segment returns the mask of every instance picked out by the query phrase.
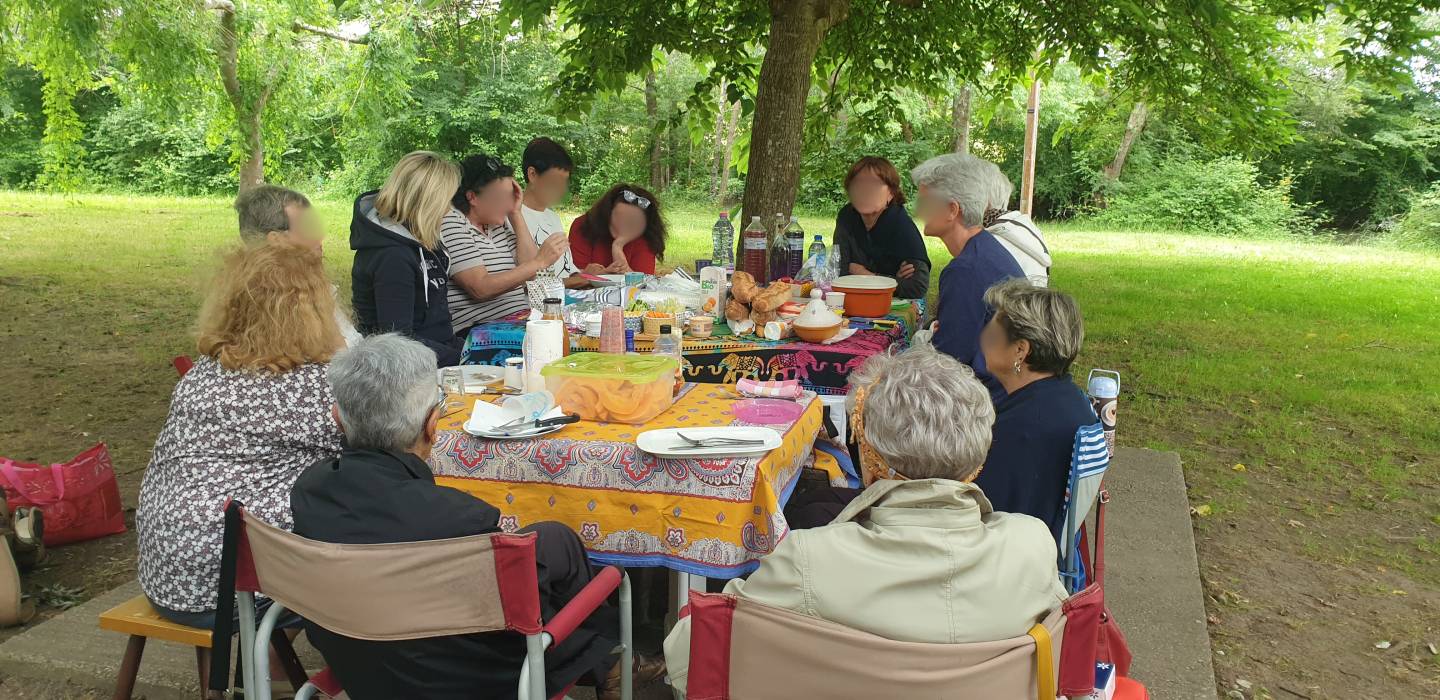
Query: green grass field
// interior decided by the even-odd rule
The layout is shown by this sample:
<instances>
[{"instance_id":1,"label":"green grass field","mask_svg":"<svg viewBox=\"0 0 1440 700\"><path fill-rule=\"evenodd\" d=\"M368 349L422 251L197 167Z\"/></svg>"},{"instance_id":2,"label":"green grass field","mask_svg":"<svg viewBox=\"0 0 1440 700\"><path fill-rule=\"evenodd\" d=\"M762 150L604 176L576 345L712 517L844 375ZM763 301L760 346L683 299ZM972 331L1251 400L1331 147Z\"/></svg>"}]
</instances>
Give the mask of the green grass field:
<instances>
[{"instance_id":1,"label":"green grass field","mask_svg":"<svg viewBox=\"0 0 1440 700\"><path fill-rule=\"evenodd\" d=\"M1178 451L1185 462L1196 526L1221 684L1244 677L1260 688L1321 688L1317 698L1355 687L1374 697L1433 697L1440 688L1440 662L1423 644L1440 641L1440 310L1440 256L1365 247L1099 231L1053 225L1045 230L1056 257L1052 285L1076 295L1086 315L1087 341L1076 372L1099 366L1120 371L1124 381L1119 430L1121 444ZM127 496L132 500L174 381L168 358L192 351L189 329L217 249L236 240L233 217L225 200L105 196L64 197L0 192L0 385L7 387L0 411L0 455L48 461L63 460L99 438L110 442ZM682 206L671 212L670 265L708 256L713 212ZM318 203L328 228L326 261L337 283L348 288L348 202ZM802 217L807 233L831 234L831 219ZM934 241L931 259L938 271L950 256ZM1389 652L1374 648L1380 640L1395 640Z\"/></svg>"}]
</instances>

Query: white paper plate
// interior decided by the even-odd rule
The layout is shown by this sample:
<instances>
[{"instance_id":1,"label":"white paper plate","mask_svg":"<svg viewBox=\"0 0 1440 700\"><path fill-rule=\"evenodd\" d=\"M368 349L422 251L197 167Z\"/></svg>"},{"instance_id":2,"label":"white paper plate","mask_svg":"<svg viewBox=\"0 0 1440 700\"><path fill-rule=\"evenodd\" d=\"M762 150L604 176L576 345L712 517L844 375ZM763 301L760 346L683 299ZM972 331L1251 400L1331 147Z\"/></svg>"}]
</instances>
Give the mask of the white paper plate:
<instances>
[{"instance_id":1,"label":"white paper plate","mask_svg":"<svg viewBox=\"0 0 1440 700\"><path fill-rule=\"evenodd\" d=\"M678 458L751 456L768 452L783 446L783 436L773 429L762 427L701 427L697 428L663 429L642 432L637 437L637 446L642 450L658 457ZM678 433L697 439L709 437L725 437L742 439L763 440L764 444L749 446L721 446L706 448L685 449L689 444Z\"/></svg>"},{"instance_id":2,"label":"white paper plate","mask_svg":"<svg viewBox=\"0 0 1440 700\"><path fill-rule=\"evenodd\" d=\"M502 380L504 376L504 368L490 365L460 365L464 393L479 393L488 385ZM443 387L443 374L446 368L442 368L437 371L437 383Z\"/></svg>"},{"instance_id":3,"label":"white paper plate","mask_svg":"<svg viewBox=\"0 0 1440 700\"><path fill-rule=\"evenodd\" d=\"M536 429L495 432L494 427L515 419L515 414L506 411L499 406L482 400L476 400L470 415L463 428L465 432L474 436L498 440L526 438L544 435L555 432L566 426L557 425ZM550 418L564 415L560 407L555 407L541 417Z\"/></svg>"}]
</instances>

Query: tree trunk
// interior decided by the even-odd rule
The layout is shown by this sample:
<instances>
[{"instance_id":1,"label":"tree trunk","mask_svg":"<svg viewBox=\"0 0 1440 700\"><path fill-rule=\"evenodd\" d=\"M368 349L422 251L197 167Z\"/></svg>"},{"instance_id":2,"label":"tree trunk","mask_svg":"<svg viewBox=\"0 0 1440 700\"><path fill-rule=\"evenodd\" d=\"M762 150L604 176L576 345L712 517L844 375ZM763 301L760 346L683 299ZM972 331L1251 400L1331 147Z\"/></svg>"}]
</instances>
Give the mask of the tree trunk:
<instances>
[{"instance_id":1,"label":"tree trunk","mask_svg":"<svg viewBox=\"0 0 1440 700\"><path fill-rule=\"evenodd\" d=\"M723 142L720 147L720 175L717 201L727 209L734 203L729 199L729 187L734 147L739 135L740 120L742 107L738 101L725 107L725 121L723 133Z\"/></svg>"},{"instance_id":2,"label":"tree trunk","mask_svg":"<svg viewBox=\"0 0 1440 700\"><path fill-rule=\"evenodd\" d=\"M814 59L825 34L845 17L849 8L849 0L771 0L771 24L767 48L758 79L742 219L738 224L743 228L754 215L768 222L775 212L791 212L796 194L802 153L805 106L811 85L811 76ZM743 250L737 249L737 260L743 260Z\"/></svg>"},{"instance_id":3,"label":"tree trunk","mask_svg":"<svg viewBox=\"0 0 1440 700\"><path fill-rule=\"evenodd\" d=\"M1024 153L1022 163L1022 178L1019 211L1028 216L1033 216L1034 183L1037 164L1039 113L1041 84L1039 78L1035 77L1029 90L1024 141Z\"/></svg>"},{"instance_id":4,"label":"tree trunk","mask_svg":"<svg viewBox=\"0 0 1440 700\"><path fill-rule=\"evenodd\" d=\"M1129 153L1144 127L1148 117L1148 106L1142 101L1137 101L1131 110L1121 142L1113 159L1103 170L1106 179L1113 182L1119 179Z\"/></svg>"},{"instance_id":5,"label":"tree trunk","mask_svg":"<svg viewBox=\"0 0 1440 700\"><path fill-rule=\"evenodd\" d=\"M970 153L970 124L972 92L970 84L963 85L953 99L952 108L952 124L954 132L954 152L965 154Z\"/></svg>"},{"instance_id":6,"label":"tree trunk","mask_svg":"<svg viewBox=\"0 0 1440 700\"><path fill-rule=\"evenodd\" d=\"M728 79L722 77L718 90L715 119L713 134L715 148L710 189L712 200L719 202L722 198L725 191L721 180L727 176L729 161L726 151L729 108L727 91L728 87Z\"/></svg>"},{"instance_id":7,"label":"tree trunk","mask_svg":"<svg viewBox=\"0 0 1440 700\"><path fill-rule=\"evenodd\" d=\"M240 166L238 188L242 192L264 183L264 153L262 123L261 115L269 93L268 87L254 106L247 105L238 77L238 38L236 32L236 21L233 5L212 4L211 8L220 10L217 40L217 52L222 83L233 110L240 138L246 149L246 159Z\"/></svg>"},{"instance_id":8,"label":"tree trunk","mask_svg":"<svg viewBox=\"0 0 1440 700\"><path fill-rule=\"evenodd\" d=\"M664 181L664 172L662 138L663 134L659 123L655 73L653 68L645 74L645 105L650 131L650 138L651 146L649 159L650 185L654 190L663 189Z\"/></svg>"}]
</instances>

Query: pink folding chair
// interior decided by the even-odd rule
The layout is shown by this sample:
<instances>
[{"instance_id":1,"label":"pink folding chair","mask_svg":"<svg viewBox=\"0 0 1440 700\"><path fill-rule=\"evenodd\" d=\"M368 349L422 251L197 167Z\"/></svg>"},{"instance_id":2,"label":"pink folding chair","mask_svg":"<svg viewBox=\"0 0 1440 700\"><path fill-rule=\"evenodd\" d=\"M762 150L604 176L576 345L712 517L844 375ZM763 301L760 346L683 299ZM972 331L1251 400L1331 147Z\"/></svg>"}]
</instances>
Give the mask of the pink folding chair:
<instances>
[{"instance_id":1,"label":"pink folding chair","mask_svg":"<svg viewBox=\"0 0 1440 700\"><path fill-rule=\"evenodd\" d=\"M562 642L618 588L620 603L622 697L631 698L633 655L630 581L619 567L607 567L546 624L541 618L535 558L535 535L490 534L424 542L358 545L317 542L275 527L246 513L242 504L232 502L226 506L226 555L222 560L222 581L233 581L234 597L222 588L217 619L230 620L226 597L239 603L242 671L250 697L269 700L269 657L267 645L278 619L287 609L332 632L357 639L391 641L471 633L509 631L525 635L527 655L520 672L518 697L527 700L545 699L545 651ZM333 697L342 690L328 668L312 677L295 699L308 700L318 691ZM262 619L255 623L254 595L263 593L274 601ZM223 674L212 674L211 688L224 684Z\"/></svg>"},{"instance_id":2,"label":"pink folding chair","mask_svg":"<svg viewBox=\"0 0 1440 700\"><path fill-rule=\"evenodd\" d=\"M846 627L833 622L766 605L734 595L694 592L690 593L691 639L686 697L690 700L845 697L950 699L955 697L1056 699L1059 649L1066 621L1058 610L1023 636L991 642L952 644L898 642Z\"/></svg>"}]
</instances>

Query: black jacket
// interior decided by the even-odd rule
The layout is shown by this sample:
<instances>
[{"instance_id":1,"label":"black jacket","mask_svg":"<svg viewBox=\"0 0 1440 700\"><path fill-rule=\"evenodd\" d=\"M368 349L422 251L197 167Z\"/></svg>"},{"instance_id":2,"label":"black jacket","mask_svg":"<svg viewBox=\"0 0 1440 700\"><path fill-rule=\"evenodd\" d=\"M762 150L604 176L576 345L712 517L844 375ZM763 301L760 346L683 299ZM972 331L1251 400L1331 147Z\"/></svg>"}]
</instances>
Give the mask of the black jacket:
<instances>
[{"instance_id":1,"label":"black jacket","mask_svg":"<svg viewBox=\"0 0 1440 700\"><path fill-rule=\"evenodd\" d=\"M405 227L392 222L382 223L374 207L376 190L361 195L355 202L352 215L350 245L355 254L352 269L352 300L359 332L368 334L398 331L419 340L436 352L438 366L458 365L462 344L453 334L447 298L448 257L441 245L432 251L424 248Z\"/></svg>"},{"instance_id":2,"label":"black jacket","mask_svg":"<svg viewBox=\"0 0 1440 700\"><path fill-rule=\"evenodd\" d=\"M849 263L861 264L875 274L895 278L897 282L895 299L924 299L929 290L931 265L923 239L914 222L901 204L892 203L878 218L873 229L866 230L862 216L849 203L837 214L834 243L840 254L840 275L849 275ZM902 279L896 277L900 266L907 261L916 269L910 277Z\"/></svg>"},{"instance_id":3,"label":"black jacket","mask_svg":"<svg viewBox=\"0 0 1440 700\"><path fill-rule=\"evenodd\" d=\"M305 469L290 494L296 534L315 540L343 544L366 544L423 541L497 532L501 512L482 500L455 489L436 485L428 465L414 454L346 448L337 458L323 460ZM306 633L354 700L514 698L525 653L524 636L514 632L492 632L384 642L362 640L338 635L307 621ZM536 554L542 613L546 620L589 581L589 567L577 536L560 524L544 523L524 529L538 531ZM595 629L615 630L619 617L598 617L546 655L547 686L556 693L585 673L602 677L613 661L614 633L604 638Z\"/></svg>"}]
</instances>

